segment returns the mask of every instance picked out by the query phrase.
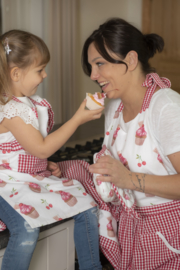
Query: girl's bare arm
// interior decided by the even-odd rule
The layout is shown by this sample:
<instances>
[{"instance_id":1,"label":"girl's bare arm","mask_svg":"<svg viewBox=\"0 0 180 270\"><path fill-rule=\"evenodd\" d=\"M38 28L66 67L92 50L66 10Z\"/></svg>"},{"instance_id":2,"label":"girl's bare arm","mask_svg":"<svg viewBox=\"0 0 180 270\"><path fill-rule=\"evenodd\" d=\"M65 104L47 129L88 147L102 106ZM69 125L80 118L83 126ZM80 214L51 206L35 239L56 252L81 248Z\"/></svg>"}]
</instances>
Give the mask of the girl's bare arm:
<instances>
[{"instance_id":1,"label":"girl's bare arm","mask_svg":"<svg viewBox=\"0 0 180 270\"><path fill-rule=\"evenodd\" d=\"M83 101L81 105L73 117L62 126L54 132L48 135L47 137L43 138L40 132L33 127L33 126L29 124L25 124L23 120L19 117L15 117L10 119L5 118L1 123L6 130L11 132L23 148L31 154L42 159L50 156L61 147L62 147L75 131L78 127L80 125L91 120L100 118L103 108L93 111L85 110L86 101Z\"/></svg>"}]
</instances>

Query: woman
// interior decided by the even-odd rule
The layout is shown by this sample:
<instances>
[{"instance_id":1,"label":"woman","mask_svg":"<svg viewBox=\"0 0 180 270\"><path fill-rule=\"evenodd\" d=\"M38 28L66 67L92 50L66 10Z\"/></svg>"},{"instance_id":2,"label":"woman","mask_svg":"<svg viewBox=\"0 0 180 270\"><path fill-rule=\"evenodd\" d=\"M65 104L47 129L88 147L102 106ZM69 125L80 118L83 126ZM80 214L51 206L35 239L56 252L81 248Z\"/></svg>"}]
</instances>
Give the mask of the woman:
<instances>
[{"instance_id":1,"label":"woman","mask_svg":"<svg viewBox=\"0 0 180 270\"><path fill-rule=\"evenodd\" d=\"M179 237L180 231L179 223L180 199L180 95L170 89L170 81L165 78L160 78L149 65L148 61L157 51L162 52L164 45L163 39L155 34L144 35L137 29L122 19L116 18L108 21L103 24L89 36L84 45L82 59L84 72L99 85L110 101L106 107L105 116L105 136L102 150L99 154L97 162L89 167L84 164L78 165L82 172L82 166L86 167L81 174L86 174L86 181L84 185L88 192L92 194L99 205L100 211L99 225L100 229L100 242L101 248L116 270L125 270L180 269L180 241ZM103 182L111 182L115 194L118 199L115 203L105 203L99 198L92 182L92 174L100 174L96 179L99 185ZM105 150L108 150L111 155L103 156ZM118 224L118 236L116 239L116 224Z\"/></svg>"}]
</instances>

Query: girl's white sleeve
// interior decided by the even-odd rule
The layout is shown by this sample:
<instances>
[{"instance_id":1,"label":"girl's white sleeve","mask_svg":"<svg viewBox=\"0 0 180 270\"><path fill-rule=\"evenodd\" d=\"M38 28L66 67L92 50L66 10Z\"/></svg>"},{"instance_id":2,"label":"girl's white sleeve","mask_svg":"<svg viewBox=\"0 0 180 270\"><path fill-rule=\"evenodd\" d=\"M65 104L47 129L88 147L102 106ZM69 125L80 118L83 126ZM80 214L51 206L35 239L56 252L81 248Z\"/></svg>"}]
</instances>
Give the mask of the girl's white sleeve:
<instances>
[{"instance_id":1,"label":"girl's white sleeve","mask_svg":"<svg viewBox=\"0 0 180 270\"><path fill-rule=\"evenodd\" d=\"M39 130L39 123L38 121L36 108L32 108L27 105L23 103L17 102L13 100L10 100L7 104L3 105L0 105L0 123L2 122L4 118L6 118L10 119L14 117L19 117L27 124L31 124L35 129Z\"/></svg>"}]
</instances>

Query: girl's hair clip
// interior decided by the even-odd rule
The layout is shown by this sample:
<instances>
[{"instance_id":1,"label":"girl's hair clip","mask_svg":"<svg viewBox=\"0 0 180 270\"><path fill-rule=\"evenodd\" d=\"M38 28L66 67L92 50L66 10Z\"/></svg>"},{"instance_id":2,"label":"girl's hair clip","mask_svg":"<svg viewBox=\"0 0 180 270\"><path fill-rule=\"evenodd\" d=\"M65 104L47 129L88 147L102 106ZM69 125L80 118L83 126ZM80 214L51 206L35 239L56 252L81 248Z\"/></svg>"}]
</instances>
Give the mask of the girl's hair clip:
<instances>
[{"instance_id":1,"label":"girl's hair clip","mask_svg":"<svg viewBox=\"0 0 180 270\"><path fill-rule=\"evenodd\" d=\"M8 56L9 54L9 52L12 51L9 47L8 40L8 38L5 38L4 45L5 52Z\"/></svg>"}]
</instances>

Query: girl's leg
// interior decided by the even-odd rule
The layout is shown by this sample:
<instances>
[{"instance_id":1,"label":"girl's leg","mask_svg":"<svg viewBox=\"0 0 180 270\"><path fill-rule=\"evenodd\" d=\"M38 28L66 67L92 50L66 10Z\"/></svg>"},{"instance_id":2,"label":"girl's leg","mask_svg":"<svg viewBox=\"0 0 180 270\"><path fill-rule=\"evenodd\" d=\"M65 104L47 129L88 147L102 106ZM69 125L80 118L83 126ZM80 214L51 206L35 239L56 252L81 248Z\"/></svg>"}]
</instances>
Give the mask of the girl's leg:
<instances>
[{"instance_id":1,"label":"girl's leg","mask_svg":"<svg viewBox=\"0 0 180 270\"><path fill-rule=\"evenodd\" d=\"M21 270L28 270L31 259L38 239L39 233L39 228L32 229L28 223L0 196L0 218L6 225L10 232L10 236L9 240L3 259L2 266L1 270L12 270L16 269Z\"/></svg>"},{"instance_id":2,"label":"girl's leg","mask_svg":"<svg viewBox=\"0 0 180 270\"><path fill-rule=\"evenodd\" d=\"M99 233L98 224L97 207L95 207L78 214L73 217L75 221L74 234L75 245L77 253L80 270L101 270L102 268L100 261L99 250Z\"/></svg>"}]
</instances>

